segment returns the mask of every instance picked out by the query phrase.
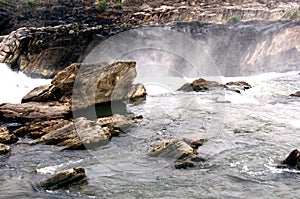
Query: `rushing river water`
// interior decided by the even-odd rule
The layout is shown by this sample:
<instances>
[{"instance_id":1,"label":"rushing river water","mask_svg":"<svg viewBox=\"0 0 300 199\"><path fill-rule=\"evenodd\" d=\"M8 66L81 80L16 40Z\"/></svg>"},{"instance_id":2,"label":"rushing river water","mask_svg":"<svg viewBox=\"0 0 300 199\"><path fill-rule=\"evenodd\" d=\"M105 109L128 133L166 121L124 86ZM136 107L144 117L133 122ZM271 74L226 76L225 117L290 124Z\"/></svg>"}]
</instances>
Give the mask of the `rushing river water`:
<instances>
[{"instance_id":1,"label":"rushing river water","mask_svg":"<svg viewBox=\"0 0 300 199\"><path fill-rule=\"evenodd\" d=\"M147 85L149 94L145 102L127 105L128 112L144 116L143 121L128 129L119 137L114 137L109 144L98 151L59 151L59 147L44 145L29 146L31 140L23 139L13 145L11 156L0 156L0 198L298 198L300 194L299 187L300 173L295 170L277 168L276 165L292 151L300 146L300 102L299 98L287 97L299 89L300 81L299 71L287 73L271 73L248 77L230 78L220 77L221 81L225 82L233 80L245 80L254 87L241 93L225 92L187 93L175 91L169 92L159 86ZM161 141L173 138L204 138L208 139L198 150L200 156L207 160L198 167L186 170L175 170L173 160L156 159L148 157L147 152ZM77 166L83 166L89 179L87 184L73 187L67 190L47 191L36 189L36 183L44 179L49 175L57 171L71 168ZM16 102L17 98L13 97L9 102ZM2 83L1 88L10 86ZM13 87L18 88L14 81ZM11 78L18 78L17 74ZM20 83L26 84L25 80Z\"/></svg>"}]
</instances>

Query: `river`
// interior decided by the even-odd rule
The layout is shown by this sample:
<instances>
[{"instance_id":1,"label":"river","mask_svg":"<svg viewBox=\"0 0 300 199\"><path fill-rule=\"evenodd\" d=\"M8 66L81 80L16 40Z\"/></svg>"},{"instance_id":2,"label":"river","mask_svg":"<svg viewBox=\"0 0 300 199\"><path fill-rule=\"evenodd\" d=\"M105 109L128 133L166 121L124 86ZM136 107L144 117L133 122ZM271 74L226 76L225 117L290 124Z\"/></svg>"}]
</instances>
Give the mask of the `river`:
<instances>
[{"instance_id":1,"label":"river","mask_svg":"<svg viewBox=\"0 0 300 199\"><path fill-rule=\"evenodd\" d=\"M266 73L249 77L219 77L219 81L226 82L233 80L244 80L251 84L252 88L239 94L228 91L224 92L216 91L201 93L187 93L171 90L164 86L154 83L146 85L149 94L143 103L127 103L128 112L144 116L143 121L128 129L119 137L115 137L108 145L97 151L60 151L57 146L41 145L29 146L30 140L24 138L12 146L12 152L10 156L0 156L0 198L299 198L300 193L299 188L300 172L295 170L275 167L293 150L300 146L300 99L288 96L299 89L300 81L299 71L284 73ZM175 170L173 161L148 157L147 152L161 141L174 138L204 138L208 139L198 150L200 156L206 160L198 167L186 170ZM19 73L9 71L1 66L1 81L1 93L10 94L5 97L1 96L1 102L8 102L19 103L22 96L35 86L50 82L50 80L33 80ZM36 189L36 183L44 179L49 175L62 170L71 168L77 166L84 166L88 179L88 184L79 185L66 190L52 191L45 191Z\"/></svg>"}]
</instances>

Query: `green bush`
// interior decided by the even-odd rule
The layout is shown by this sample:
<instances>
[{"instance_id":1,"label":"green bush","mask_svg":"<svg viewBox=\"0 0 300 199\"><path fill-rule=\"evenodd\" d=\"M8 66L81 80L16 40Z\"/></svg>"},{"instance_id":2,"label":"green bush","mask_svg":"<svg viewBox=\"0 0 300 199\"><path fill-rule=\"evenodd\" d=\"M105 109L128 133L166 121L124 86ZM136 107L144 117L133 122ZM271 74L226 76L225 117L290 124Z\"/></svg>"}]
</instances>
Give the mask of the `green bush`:
<instances>
[{"instance_id":1,"label":"green bush","mask_svg":"<svg viewBox=\"0 0 300 199\"><path fill-rule=\"evenodd\" d=\"M242 19L243 18L239 15L234 15L232 16L227 19L227 23L237 23L241 21Z\"/></svg>"},{"instance_id":2,"label":"green bush","mask_svg":"<svg viewBox=\"0 0 300 199\"><path fill-rule=\"evenodd\" d=\"M24 2L22 3L24 3L26 7L30 8L34 8L32 7L36 6L36 4L35 0L24 0Z\"/></svg>"},{"instance_id":3,"label":"green bush","mask_svg":"<svg viewBox=\"0 0 300 199\"><path fill-rule=\"evenodd\" d=\"M108 2L104 1L99 1L97 5L97 9L101 12L107 11L106 10L109 6L110 4Z\"/></svg>"},{"instance_id":4,"label":"green bush","mask_svg":"<svg viewBox=\"0 0 300 199\"><path fill-rule=\"evenodd\" d=\"M295 12L291 14L290 15L290 20L295 20L299 18L300 16L300 12L298 11Z\"/></svg>"},{"instance_id":5,"label":"green bush","mask_svg":"<svg viewBox=\"0 0 300 199\"><path fill-rule=\"evenodd\" d=\"M122 10L123 8L123 4L120 2L119 2L115 4L114 7L114 8L118 10Z\"/></svg>"}]
</instances>

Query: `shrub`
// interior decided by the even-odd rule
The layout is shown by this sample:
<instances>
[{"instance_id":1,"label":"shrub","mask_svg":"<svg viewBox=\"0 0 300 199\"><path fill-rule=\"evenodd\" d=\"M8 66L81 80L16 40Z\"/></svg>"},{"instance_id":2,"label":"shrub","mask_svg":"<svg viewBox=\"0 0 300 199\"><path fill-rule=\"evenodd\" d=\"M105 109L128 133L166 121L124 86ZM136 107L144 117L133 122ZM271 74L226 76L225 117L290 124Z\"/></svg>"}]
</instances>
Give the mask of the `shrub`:
<instances>
[{"instance_id":1,"label":"shrub","mask_svg":"<svg viewBox=\"0 0 300 199\"><path fill-rule=\"evenodd\" d=\"M227 23L237 23L241 21L242 17L239 15L234 15L232 16L227 19Z\"/></svg>"},{"instance_id":2,"label":"shrub","mask_svg":"<svg viewBox=\"0 0 300 199\"><path fill-rule=\"evenodd\" d=\"M290 20L295 20L299 18L300 16L300 12L298 11L295 12L291 14L290 15Z\"/></svg>"},{"instance_id":3,"label":"shrub","mask_svg":"<svg viewBox=\"0 0 300 199\"><path fill-rule=\"evenodd\" d=\"M101 12L107 11L105 10L109 7L109 3L105 1L99 1L97 5L97 9Z\"/></svg>"},{"instance_id":4,"label":"shrub","mask_svg":"<svg viewBox=\"0 0 300 199\"><path fill-rule=\"evenodd\" d=\"M123 8L123 4L120 2L119 2L115 4L114 7L114 8L118 10L122 10Z\"/></svg>"},{"instance_id":5,"label":"shrub","mask_svg":"<svg viewBox=\"0 0 300 199\"><path fill-rule=\"evenodd\" d=\"M36 4L35 0L24 0L23 2L26 7L28 8L32 8L37 5Z\"/></svg>"}]
</instances>

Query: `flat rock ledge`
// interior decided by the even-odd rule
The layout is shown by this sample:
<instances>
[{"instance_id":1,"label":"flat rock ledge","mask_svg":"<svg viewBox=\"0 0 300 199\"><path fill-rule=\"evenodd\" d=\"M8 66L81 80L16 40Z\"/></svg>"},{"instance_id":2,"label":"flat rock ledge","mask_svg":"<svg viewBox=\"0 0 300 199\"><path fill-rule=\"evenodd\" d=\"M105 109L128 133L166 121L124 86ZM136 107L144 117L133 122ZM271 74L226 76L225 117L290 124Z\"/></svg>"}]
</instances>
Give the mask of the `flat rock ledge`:
<instances>
[{"instance_id":1,"label":"flat rock ledge","mask_svg":"<svg viewBox=\"0 0 300 199\"><path fill-rule=\"evenodd\" d=\"M59 189L71 187L69 186L76 184L80 184L86 181L87 179L87 177L85 173L85 169L81 167L77 167L66 171L59 172L54 175L46 180L40 183L40 186L45 189L48 190L55 190Z\"/></svg>"}]
</instances>

